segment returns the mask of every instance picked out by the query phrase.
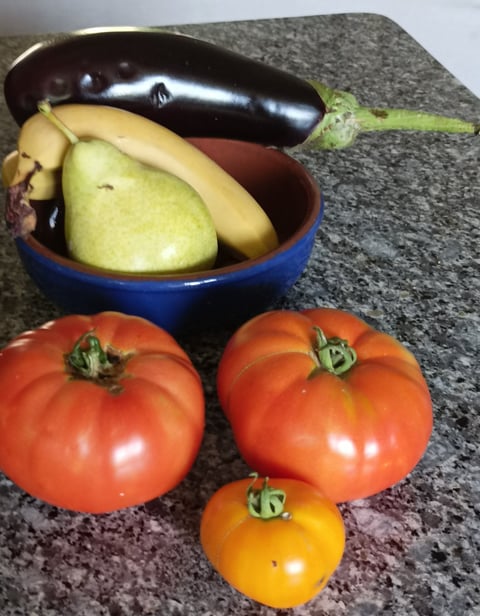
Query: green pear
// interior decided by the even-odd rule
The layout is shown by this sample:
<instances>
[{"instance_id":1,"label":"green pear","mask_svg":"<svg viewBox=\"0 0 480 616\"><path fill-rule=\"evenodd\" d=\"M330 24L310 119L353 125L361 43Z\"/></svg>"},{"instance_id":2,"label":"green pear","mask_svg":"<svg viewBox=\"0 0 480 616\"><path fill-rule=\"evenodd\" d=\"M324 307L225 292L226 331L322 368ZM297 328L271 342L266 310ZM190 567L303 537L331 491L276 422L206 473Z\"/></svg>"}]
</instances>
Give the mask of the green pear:
<instances>
[{"instance_id":1,"label":"green pear","mask_svg":"<svg viewBox=\"0 0 480 616\"><path fill-rule=\"evenodd\" d=\"M211 268L215 261L218 249L217 236L212 217L200 195L187 183L170 173L147 166L133 159L108 142L97 139L85 140L77 139L54 115L51 109L44 114L63 130L71 142L63 163L62 185L65 207L65 235L69 252L74 260L97 267L124 272L169 274L198 271Z\"/></svg>"}]
</instances>

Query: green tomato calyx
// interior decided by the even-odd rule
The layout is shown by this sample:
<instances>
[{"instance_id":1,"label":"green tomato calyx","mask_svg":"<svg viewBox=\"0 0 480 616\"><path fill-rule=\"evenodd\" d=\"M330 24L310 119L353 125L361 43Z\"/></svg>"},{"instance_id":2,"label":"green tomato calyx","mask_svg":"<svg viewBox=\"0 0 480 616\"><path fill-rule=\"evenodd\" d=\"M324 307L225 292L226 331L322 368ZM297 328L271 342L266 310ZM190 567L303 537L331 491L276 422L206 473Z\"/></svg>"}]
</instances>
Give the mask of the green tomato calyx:
<instances>
[{"instance_id":1,"label":"green tomato calyx","mask_svg":"<svg viewBox=\"0 0 480 616\"><path fill-rule=\"evenodd\" d=\"M324 333L319 327L315 326L316 339L314 349L314 355L318 365L311 373L310 378L314 377L318 372L327 371L337 376L345 373L353 367L357 360L357 355L354 349L349 345L347 341L338 337L327 338Z\"/></svg>"},{"instance_id":2,"label":"green tomato calyx","mask_svg":"<svg viewBox=\"0 0 480 616\"><path fill-rule=\"evenodd\" d=\"M113 394L119 394L123 389L119 381L121 376L124 374L125 367L130 355L114 349L110 345L103 349L99 340L90 330L82 335L76 342L71 352L65 354L64 358L66 370L72 379L82 379L90 381L109 390Z\"/></svg>"},{"instance_id":3,"label":"green tomato calyx","mask_svg":"<svg viewBox=\"0 0 480 616\"><path fill-rule=\"evenodd\" d=\"M286 493L281 489L273 487L268 484L268 477L265 477L261 488L255 488L254 485L259 477L257 473L252 473L250 476L254 477L247 490L247 507L249 514L253 517L259 518L263 520L267 520L275 518L290 519L291 515L288 512L284 511L284 507L286 499Z\"/></svg>"}]
</instances>

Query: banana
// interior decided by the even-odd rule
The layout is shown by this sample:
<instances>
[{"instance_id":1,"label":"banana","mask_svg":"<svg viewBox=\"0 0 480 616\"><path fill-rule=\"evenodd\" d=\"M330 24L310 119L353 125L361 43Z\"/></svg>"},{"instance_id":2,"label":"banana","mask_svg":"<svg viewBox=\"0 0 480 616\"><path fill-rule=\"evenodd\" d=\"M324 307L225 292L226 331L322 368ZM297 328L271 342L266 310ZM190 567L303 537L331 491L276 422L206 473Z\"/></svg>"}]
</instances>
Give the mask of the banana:
<instances>
[{"instance_id":1,"label":"banana","mask_svg":"<svg viewBox=\"0 0 480 616\"><path fill-rule=\"evenodd\" d=\"M12 184L14 175L18 164L18 151L14 150L5 156L2 162L2 170L1 172L2 184L5 188Z\"/></svg>"},{"instance_id":2,"label":"banana","mask_svg":"<svg viewBox=\"0 0 480 616\"><path fill-rule=\"evenodd\" d=\"M17 167L18 163L18 151L15 150L6 155L2 162L2 170L1 172L2 184L5 188L12 183L13 177Z\"/></svg>"},{"instance_id":3,"label":"banana","mask_svg":"<svg viewBox=\"0 0 480 616\"><path fill-rule=\"evenodd\" d=\"M248 258L254 258L264 254L278 246L278 237L270 220L256 200L236 180L196 147L170 130L146 118L125 110L107 106L80 104L68 104L54 107L54 113L77 137L85 139L94 138L110 142L127 155L147 165L170 172L190 184L200 195L209 209L214 222L219 240L234 252ZM29 118L21 127L17 148L18 152L17 165L9 184L14 185L25 180L37 162L42 168L33 174L29 181L31 187L27 196L31 199L49 199L55 196L58 186L54 179L61 169L64 157L70 145L66 137L40 112Z\"/></svg>"},{"instance_id":4,"label":"banana","mask_svg":"<svg viewBox=\"0 0 480 616\"><path fill-rule=\"evenodd\" d=\"M42 169L41 172L37 172L33 175L35 186L31 186L28 195L28 199L34 199L45 200L61 194L61 167L53 170ZM19 154L17 149L7 154L2 163L2 183L5 188L16 183L23 179L16 180L19 164ZM22 171L27 168L24 163ZM33 163L30 168L33 169Z\"/></svg>"}]
</instances>

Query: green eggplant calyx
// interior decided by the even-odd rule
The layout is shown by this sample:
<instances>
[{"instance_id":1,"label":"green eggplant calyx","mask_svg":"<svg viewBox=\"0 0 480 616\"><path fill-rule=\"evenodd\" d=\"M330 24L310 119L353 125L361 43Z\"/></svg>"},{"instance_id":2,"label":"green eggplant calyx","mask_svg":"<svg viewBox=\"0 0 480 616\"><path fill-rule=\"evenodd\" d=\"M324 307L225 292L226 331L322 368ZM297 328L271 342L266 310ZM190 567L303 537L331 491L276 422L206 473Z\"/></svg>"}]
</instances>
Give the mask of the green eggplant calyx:
<instances>
[{"instance_id":1,"label":"green eggplant calyx","mask_svg":"<svg viewBox=\"0 0 480 616\"><path fill-rule=\"evenodd\" d=\"M375 131L399 130L420 131L428 131L450 133L462 133L480 135L480 124L471 122L461 119L448 117L427 112L404 109L382 108L365 107L360 105L355 97L348 92L333 89L319 82L313 80L309 82L324 102L326 111L323 117L306 140L300 147L315 149L340 149L348 147L354 143L360 133Z\"/></svg>"}]
</instances>

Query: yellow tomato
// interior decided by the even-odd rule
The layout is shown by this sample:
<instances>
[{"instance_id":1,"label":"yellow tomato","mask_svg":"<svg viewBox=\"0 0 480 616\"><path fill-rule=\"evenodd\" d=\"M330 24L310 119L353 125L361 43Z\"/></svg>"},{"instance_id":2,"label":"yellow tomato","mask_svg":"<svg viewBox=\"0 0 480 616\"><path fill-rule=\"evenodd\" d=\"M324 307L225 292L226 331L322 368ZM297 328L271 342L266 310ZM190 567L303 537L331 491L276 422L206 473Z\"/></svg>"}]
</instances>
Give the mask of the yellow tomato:
<instances>
[{"instance_id":1,"label":"yellow tomato","mask_svg":"<svg viewBox=\"0 0 480 616\"><path fill-rule=\"evenodd\" d=\"M340 562L345 548L345 533L343 521L338 508L317 489L304 482L291 479L264 479L260 484L256 474L254 479L244 479L225 485L216 492L207 504L202 516L200 531L201 544L208 559L229 584L247 596L265 605L276 608L290 608L307 602L322 590Z\"/></svg>"}]
</instances>

